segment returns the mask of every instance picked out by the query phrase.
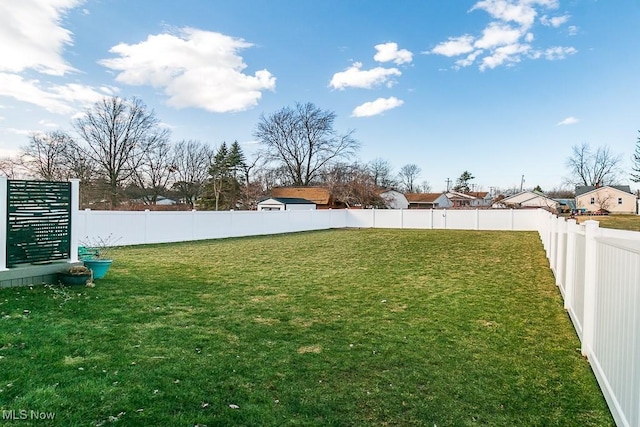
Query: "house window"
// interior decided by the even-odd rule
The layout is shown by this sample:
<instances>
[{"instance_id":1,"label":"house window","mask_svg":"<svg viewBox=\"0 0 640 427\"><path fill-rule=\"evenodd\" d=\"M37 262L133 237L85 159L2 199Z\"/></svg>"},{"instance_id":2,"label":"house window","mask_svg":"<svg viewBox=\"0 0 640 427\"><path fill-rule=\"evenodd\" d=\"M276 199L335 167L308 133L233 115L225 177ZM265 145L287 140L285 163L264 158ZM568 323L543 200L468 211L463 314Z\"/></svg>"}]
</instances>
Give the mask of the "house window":
<instances>
[{"instance_id":1,"label":"house window","mask_svg":"<svg viewBox=\"0 0 640 427\"><path fill-rule=\"evenodd\" d=\"M618 198L618 203L619 205L623 204L623 200L622 198Z\"/></svg>"},{"instance_id":2,"label":"house window","mask_svg":"<svg viewBox=\"0 0 640 427\"><path fill-rule=\"evenodd\" d=\"M591 205L595 204L595 198L593 197L590 198L590 203Z\"/></svg>"}]
</instances>

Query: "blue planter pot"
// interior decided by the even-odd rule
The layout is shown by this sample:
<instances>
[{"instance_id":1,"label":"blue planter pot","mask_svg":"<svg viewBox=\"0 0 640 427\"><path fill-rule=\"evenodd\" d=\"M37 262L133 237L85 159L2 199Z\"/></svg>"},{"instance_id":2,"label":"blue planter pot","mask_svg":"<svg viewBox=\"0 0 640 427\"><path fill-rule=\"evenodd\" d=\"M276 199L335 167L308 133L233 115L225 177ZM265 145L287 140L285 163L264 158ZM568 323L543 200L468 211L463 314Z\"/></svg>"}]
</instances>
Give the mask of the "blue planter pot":
<instances>
[{"instance_id":1,"label":"blue planter pot","mask_svg":"<svg viewBox=\"0 0 640 427\"><path fill-rule=\"evenodd\" d=\"M96 259L92 260L83 260L85 266L93 271L93 279L99 279L103 278L106 274L113 260L101 259Z\"/></svg>"}]
</instances>

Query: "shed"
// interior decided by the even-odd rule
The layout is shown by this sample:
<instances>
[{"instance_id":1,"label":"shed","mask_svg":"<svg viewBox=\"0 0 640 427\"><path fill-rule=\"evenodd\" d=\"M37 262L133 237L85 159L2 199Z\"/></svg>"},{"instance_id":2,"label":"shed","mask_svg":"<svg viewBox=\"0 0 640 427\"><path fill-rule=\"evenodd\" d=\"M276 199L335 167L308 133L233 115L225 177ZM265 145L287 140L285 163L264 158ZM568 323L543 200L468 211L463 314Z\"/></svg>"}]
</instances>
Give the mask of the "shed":
<instances>
[{"instance_id":1,"label":"shed","mask_svg":"<svg viewBox=\"0 0 640 427\"><path fill-rule=\"evenodd\" d=\"M316 204L309 200L301 198L271 197L258 202L257 207L257 211L263 211L306 210L316 210Z\"/></svg>"},{"instance_id":2,"label":"shed","mask_svg":"<svg viewBox=\"0 0 640 427\"><path fill-rule=\"evenodd\" d=\"M409 207L409 203L405 195L395 190L390 189L383 191L379 194L386 204L387 208L392 209L406 209Z\"/></svg>"},{"instance_id":3,"label":"shed","mask_svg":"<svg viewBox=\"0 0 640 427\"><path fill-rule=\"evenodd\" d=\"M524 191L517 194L504 198L492 206L496 208L549 208L554 210L558 208L559 202L550 198L539 192L535 191Z\"/></svg>"}]
</instances>

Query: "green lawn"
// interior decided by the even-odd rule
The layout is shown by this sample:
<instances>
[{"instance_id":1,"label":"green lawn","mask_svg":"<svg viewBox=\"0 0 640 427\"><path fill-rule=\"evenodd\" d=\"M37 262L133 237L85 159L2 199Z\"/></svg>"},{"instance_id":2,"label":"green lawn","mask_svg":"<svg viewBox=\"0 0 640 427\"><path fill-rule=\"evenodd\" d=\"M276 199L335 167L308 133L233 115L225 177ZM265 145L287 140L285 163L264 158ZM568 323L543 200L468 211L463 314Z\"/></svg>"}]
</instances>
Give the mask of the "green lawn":
<instances>
[{"instance_id":1,"label":"green lawn","mask_svg":"<svg viewBox=\"0 0 640 427\"><path fill-rule=\"evenodd\" d=\"M0 290L0 405L2 410L55 412L55 421L13 421L6 425L122 426L285 426L289 425L494 426L614 426L611 417L562 304L536 232L483 232L440 230L335 230L285 235L117 249L111 271L93 288L38 287Z\"/></svg>"},{"instance_id":2,"label":"green lawn","mask_svg":"<svg viewBox=\"0 0 640 427\"><path fill-rule=\"evenodd\" d=\"M615 215L595 216L584 215L577 218L578 222L582 223L587 220L594 220L600 222L600 227L636 231L640 231L640 215L620 214Z\"/></svg>"}]
</instances>

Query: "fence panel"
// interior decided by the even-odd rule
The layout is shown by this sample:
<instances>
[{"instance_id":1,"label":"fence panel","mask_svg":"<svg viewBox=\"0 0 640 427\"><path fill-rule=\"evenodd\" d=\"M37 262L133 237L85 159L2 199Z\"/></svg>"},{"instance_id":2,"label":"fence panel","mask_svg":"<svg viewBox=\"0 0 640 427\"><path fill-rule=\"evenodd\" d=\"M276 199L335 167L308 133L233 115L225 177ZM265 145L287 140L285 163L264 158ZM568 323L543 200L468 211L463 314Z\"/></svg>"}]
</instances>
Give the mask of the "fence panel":
<instances>
[{"instance_id":1,"label":"fence panel","mask_svg":"<svg viewBox=\"0 0 640 427\"><path fill-rule=\"evenodd\" d=\"M445 220L446 218L446 223L444 228L450 229L463 230L473 230L477 229L477 220L478 211L474 210L447 210Z\"/></svg>"},{"instance_id":2,"label":"fence panel","mask_svg":"<svg viewBox=\"0 0 640 427\"><path fill-rule=\"evenodd\" d=\"M374 215L373 219L374 219L372 226L376 228L404 228L403 210L391 210L380 209L376 210L373 210Z\"/></svg>"},{"instance_id":3,"label":"fence panel","mask_svg":"<svg viewBox=\"0 0 640 427\"><path fill-rule=\"evenodd\" d=\"M402 218L403 228L418 229L429 229L433 228L433 220L435 215L438 215L438 211L434 210L414 209L409 209L407 210L401 210Z\"/></svg>"},{"instance_id":4,"label":"fence panel","mask_svg":"<svg viewBox=\"0 0 640 427\"><path fill-rule=\"evenodd\" d=\"M574 257L574 280L570 290L572 303L568 310L579 338L582 340L582 330L584 319L584 303L585 261L586 237L584 230L584 226L582 226L580 231L576 232L575 243L575 253L568 255Z\"/></svg>"},{"instance_id":5,"label":"fence panel","mask_svg":"<svg viewBox=\"0 0 640 427\"><path fill-rule=\"evenodd\" d=\"M595 315L593 353L589 358L613 413L619 424L628 426L639 425L640 417L640 242L601 237L598 241L598 255L597 282L595 298Z\"/></svg>"},{"instance_id":6,"label":"fence panel","mask_svg":"<svg viewBox=\"0 0 640 427\"><path fill-rule=\"evenodd\" d=\"M520 209L512 211L513 215L512 220L512 230L519 231L538 230L539 220L539 209ZM549 215L554 216L550 212Z\"/></svg>"},{"instance_id":7,"label":"fence panel","mask_svg":"<svg viewBox=\"0 0 640 427\"><path fill-rule=\"evenodd\" d=\"M484 230L505 230L506 227L511 230L514 213L512 210L494 209L489 210L483 210L479 211L479 229Z\"/></svg>"}]
</instances>

